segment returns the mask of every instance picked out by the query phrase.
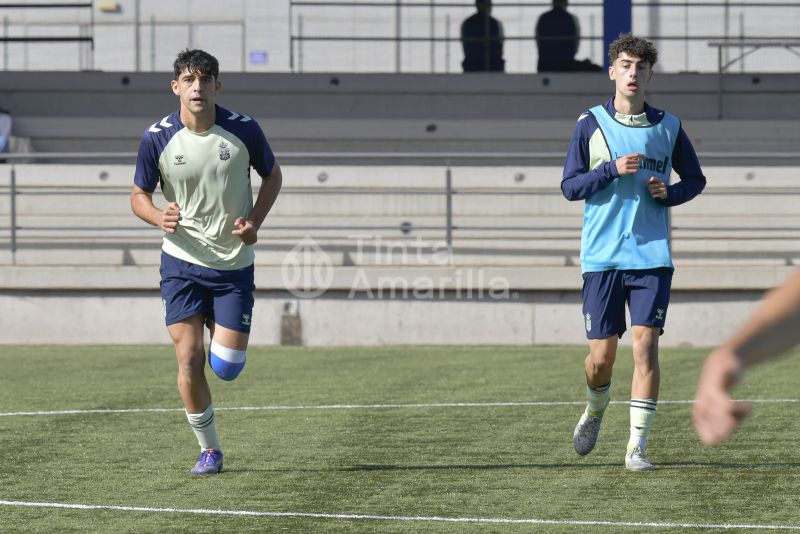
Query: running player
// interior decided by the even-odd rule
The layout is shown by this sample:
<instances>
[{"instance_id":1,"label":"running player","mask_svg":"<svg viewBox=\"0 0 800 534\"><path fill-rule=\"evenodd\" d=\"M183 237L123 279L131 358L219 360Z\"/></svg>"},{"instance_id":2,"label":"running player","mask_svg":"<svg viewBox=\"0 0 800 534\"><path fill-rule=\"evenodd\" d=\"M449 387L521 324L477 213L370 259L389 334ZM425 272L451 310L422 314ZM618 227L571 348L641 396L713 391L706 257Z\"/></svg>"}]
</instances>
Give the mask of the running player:
<instances>
[{"instance_id":1,"label":"running player","mask_svg":"<svg viewBox=\"0 0 800 534\"><path fill-rule=\"evenodd\" d=\"M669 238L669 208L691 200L703 190L706 181L692 145L677 117L646 104L645 96L657 58L657 51L649 41L624 33L609 46L609 77L615 84L615 94L610 100L583 113L579 118L569 145L561 187L567 200L585 200L580 260L583 279L583 315L590 351L585 361L588 404L574 430L573 444L578 454L585 455L592 451L597 441L603 416L611 395L612 368L616 358L618 341L626 329L625 306L627 301L631 319L634 367L630 409L630 435L624 463L630 471L645 471L654 469L647 456L647 441L655 417L660 380L658 341L666 320L673 269ZM671 169L679 175L681 181L669 185Z\"/></svg>"},{"instance_id":2,"label":"running player","mask_svg":"<svg viewBox=\"0 0 800 534\"><path fill-rule=\"evenodd\" d=\"M214 104L221 87L218 61L206 51L188 49L179 53L174 63L173 93L180 99L180 109L155 123L145 131L140 143L131 197L132 210L140 218L164 231L161 261L161 293L164 305L167 329L174 343L178 366L178 387L189 423L199 442L201 453L191 473L196 474L216 474L223 470L223 457L217 431L210 389L205 374L204 328L210 329L209 362L216 375L225 380L234 380L244 367L254 304L254 254L252 246L257 240L259 229L277 197L282 181L280 168L260 127L251 117L224 109ZM254 205L249 167L254 168L263 179ZM155 207L152 196L159 182L167 205Z\"/></svg>"}]
</instances>

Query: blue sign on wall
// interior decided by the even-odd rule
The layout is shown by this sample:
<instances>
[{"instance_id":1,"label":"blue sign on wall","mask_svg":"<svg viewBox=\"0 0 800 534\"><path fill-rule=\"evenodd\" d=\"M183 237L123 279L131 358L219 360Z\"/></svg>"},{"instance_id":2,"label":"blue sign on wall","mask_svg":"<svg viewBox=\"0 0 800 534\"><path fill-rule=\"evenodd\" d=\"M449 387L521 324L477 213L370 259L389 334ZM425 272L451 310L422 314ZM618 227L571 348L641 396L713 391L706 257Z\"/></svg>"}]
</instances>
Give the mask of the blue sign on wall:
<instances>
[{"instance_id":1,"label":"blue sign on wall","mask_svg":"<svg viewBox=\"0 0 800 534\"><path fill-rule=\"evenodd\" d=\"M249 54L249 60L251 64L268 64L268 53L265 51L250 51Z\"/></svg>"}]
</instances>

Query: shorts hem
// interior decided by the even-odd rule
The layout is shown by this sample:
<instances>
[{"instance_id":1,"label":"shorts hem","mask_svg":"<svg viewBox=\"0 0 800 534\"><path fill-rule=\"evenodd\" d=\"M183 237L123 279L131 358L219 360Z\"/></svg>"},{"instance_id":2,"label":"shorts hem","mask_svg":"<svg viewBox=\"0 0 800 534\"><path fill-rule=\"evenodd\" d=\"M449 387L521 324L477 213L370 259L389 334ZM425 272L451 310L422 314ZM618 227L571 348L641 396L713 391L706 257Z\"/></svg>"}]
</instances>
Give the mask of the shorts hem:
<instances>
[{"instance_id":1,"label":"shorts hem","mask_svg":"<svg viewBox=\"0 0 800 534\"><path fill-rule=\"evenodd\" d=\"M586 336L588 340L600 339L605 339L611 337L615 335L619 338L621 338L627 329L616 332L611 332L607 334L603 335L604 334L596 335L590 335L588 332Z\"/></svg>"},{"instance_id":2,"label":"shorts hem","mask_svg":"<svg viewBox=\"0 0 800 534\"><path fill-rule=\"evenodd\" d=\"M246 329L240 325L234 326L224 324L216 320L212 320L215 324L224 328L235 331L241 333L250 334L251 330L250 327Z\"/></svg>"},{"instance_id":3,"label":"shorts hem","mask_svg":"<svg viewBox=\"0 0 800 534\"><path fill-rule=\"evenodd\" d=\"M195 315L202 314L207 315L207 311L202 309L201 309L187 313L179 315L178 317L173 319L169 319L165 318L166 327L171 325L175 324Z\"/></svg>"},{"instance_id":4,"label":"shorts hem","mask_svg":"<svg viewBox=\"0 0 800 534\"><path fill-rule=\"evenodd\" d=\"M636 326L640 326L652 328L659 328L660 330L660 334L658 335L663 335L665 330L665 325L657 324L656 324L634 323L636 324L631 324L631 327Z\"/></svg>"}]
</instances>

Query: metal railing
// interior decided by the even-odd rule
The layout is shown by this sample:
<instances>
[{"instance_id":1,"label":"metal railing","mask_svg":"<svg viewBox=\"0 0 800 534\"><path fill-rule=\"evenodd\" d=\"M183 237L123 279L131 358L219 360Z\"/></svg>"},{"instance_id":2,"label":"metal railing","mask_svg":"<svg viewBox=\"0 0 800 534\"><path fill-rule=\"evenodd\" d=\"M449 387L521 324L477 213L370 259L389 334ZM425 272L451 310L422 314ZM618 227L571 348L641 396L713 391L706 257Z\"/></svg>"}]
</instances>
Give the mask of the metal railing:
<instances>
[{"instance_id":1,"label":"metal railing","mask_svg":"<svg viewBox=\"0 0 800 534\"><path fill-rule=\"evenodd\" d=\"M351 0L289 0L290 24L289 48L290 52L290 71L304 73L308 55L306 43L350 43L355 46L364 43L393 43L393 55L380 61L384 65L393 65L395 73L403 72L403 45L428 44L429 72L450 72L453 55L451 45L461 43L459 32L450 27L460 25L460 18L454 18L455 14L463 18L466 9L474 9L474 2L444 2L440 0L418 1L390 0L359 1ZM738 43L744 39L764 41L772 39L791 40L797 35L769 35L747 34L743 11L764 10L775 12L779 9L800 8L799 2L734 2L727 0L712 2L643 0L632 2L633 10L659 8L684 9L684 29L676 27L671 34L652 33L652 27L645 31L634 28L635 33L656 43L677 42L687 43L684 49L684 68L675 70L694 70L689 67L690 58L689 43L705 44L710 41L729 41ZM341 34L337 35L310 32L308 19L321 9L383 9L391 23L384 26L393 28L393 33L364 35ZM588 14L590 31L579 38L591 45L590 59L602 64L604 56L602 28L596 27L599 19L601 27L604 2L570 2L569 10ZM718 9L724 22L721 33L691 33L689 29L690 11L706 8ZM552 2L520 1L510 2L494 1L493 15L502 21L499 11L516 9L515 17L525 11L531 12L529 28L533 28L538 14L552 7ZM427 36L418 31L411 35L402 24L407 12L428 12ZM531 33L504 35L505 42L530 42L531 49L535 49L535 36ZM732 9L741 9L738 35L731 27L731 13ZM437 44L445 47L444 70L436 67ZM407 72L420 72L425 69L415 68ZM526 71L533 71L535 65L531 65Z\"/></svg>"},{"instance_id":2,"label":"metal railing","mask_svg":"<svg viewBox=\"0 0 800 534\"><path fill-rule=\"evenodd\" d=\"M9 199L8 248L11 253L11 265L17 265L17 253L20 249L20 230L41 230L45 233L56 231L70 231L79 239L87 228L71 228L67 225L31 229L20 226L19 219L21 215L16 202L20 195L42 194L65 195L90 191L95 195L117 195L129 192L129 186L106 186L103 191L98 191L88 184L66 186L62 189L50 186L51 193L42 193L43 186L32 186L38 191L34 193L18 181L16 163L45 162L56 162L60 165L71 160L83 162L97 160L105 162L114 161L131 164L136 160L136 153L119 152L111 153L0 153L0 161L6 160L10 168L7 194ZM284 231L288 230L309 232L339 230L353 236L366 235L377 230L396 230L403 234L422 231L442 232L436 240L446 242L448 247L452 247L453 225L452 197L455 193L452 186L451 168L448 164L443 171L443 187L419 188L375 188L367 191L356 188L337 188L333 190L284 187L281 195L348 194L372 194L397 196L425 194L443 197L446 212L441 226L413 226L383 227L359 225L356 218L353 225L333 227L329 225L321 226L310 225L285 227L278 225L270 225L271 230ZM378 159L375 154L354 153L350 154L296 153L281 155L281 162L312 159L329 162L333 156L343 159ZM137 231L142 229L142 225L137 223L132 213L130 226L116 226L111 229L118 232ZM123 239L115 245L121 249L131 245ZM398 158L410 160L413 154L394 154ZM43 246L54 247L56 243L50 243Z\"/></svg>"},{"instance_id":3,"label":"metal railing","mask_svg":"<svg viewBox=\"0 0 800 534\"><path fill-rule=\"evenodd\" d=\"M716 47L717 49L718 106L718 119L724 118L723 99L723 74L728 68L737 63L743 61L744 58L760 49L769 48L774 48L783 49L800 58L800 39L786 40L782 38L776 38L772 39L749 39L718 41L712 41L707 44L711 47ZM739 48L739 54L725 63L723 59L723 50L731 48Z\"/></svg>"},{"instance_id":4,"label":"metal railing","mask_svg":"<svg viewBox=\"0 0 800 534\"><path fill-rule=\"evenodd\" d=\"M516 173L508 186L480 187L455 187L453 171L459 169L451 163L466 155L457 153L441 154L406 153L381 154L377 153L290 153L279 156L282 164L294 161L323 163L334 167L347 160L382 162L388 156L406 162L400 165L418 165L423 158L432 163L430 185L411 187L379 186L368 188L332 186L322 172L318 177L319 187L293 187L287 182L281 195L324 195L331 196L377 195L401 198L411 195L439 198L428 215L397 215L403 222L395 226L379 224L367 217L341 216L352 220L338 226L326 223L281 225L279 218L292 215L280 215L270 228L278 232L318 234L324 239L345 239L388 232L401 240L423 235L453 251L454 239L475 239L483 236L502 235L505 240L537 240L539 244L505 253L563 257L566 265L575 255L580 222L571 227L560 226L548 216L531 211L530 216L541 216L544 222L537 226L526 223L493 224L483 217L455 210L457 199L502 198L512 202L519 194L531 198L545 196L564 203L556 181L539 187L524 183L525 175ZM156 242L156 231L145 243L140 236L144 227L126 209L118 215L130 217L130 221L103 229L99 238L97 228L90 225L71 227L66 221L72 202L58 202L66 210L57 224L28 228L20 224L20 217L38 215L34 213L21 213L17 200L22 196L43 195L67 196L92 195L128 196L129 186L119 184L100 188L88 183L43 186L19 183L15 162L32 161L113 161L133 165L136 154L121 153L69 154L62 153L2 154L9 168L9 180L6 192L9 201L8 246L0 248L10 250L11 265L17 264L17 254L22 246L52 251L59 248L81 246L90 251L103 247L126 251L132 248L151 249ZM523 161L532 155L524 153L468 154L484 164L489 160L494 166L512 168L508 159ZM714 217L709 217L705 227L680 227L684 233L701 232L711 229L736 240L736 228L715 227ZM782 236L788 231L785 224L750 228L748 232L768 237L777 232ZM773 188L759 194L792 195L800 198L800 189ZM770 160L796 161L797 153L759 154ZM266 241L257 245L260 249L283 250L291 247ZM769 254L796 258L797 250L785 251L781 249ZM39 237L26 243L20 239L20 232ZM479 254L504 253L480 248L470 251ZM563 158L560 152L534 155ZM726 194L749 195L746 190ZM700 153L701 160L715 153ZM497 238L484 237L490 243ZM58 240L68 238L68 245ZM5 187L0 183L0 196ZM459 224L458 217L467 218Z\"/></svg>"},{"instance_id":5,"label":"metal railing","mask_svg":"<svg viewBox=\"0 0 800 534\"><path fill-rule=\"evenodd\" d=\"M466 8L474 8L475 3L444 3L433 0L427 1L407 1L403 0L371 1L323 0L318 2L306 0L289 0L290 31L289 39L290 61L290 71L295 72L304 72L304 43L309 42L378 43L385 42L394 44L394 73L402 73L402 44L407 43L429 44L430 72L436 72L436 44L445 44L445 72L449 72L449 65L451 61L451 43L461 43L460 35L451 36L450 31L453 20L448 12L457 11L461 12ZM329 8L384 8L392 11L394 35L375 35L365 36L343 35L317 35L305 33L304 9ZM429 10L429 36L412 36L403 34L403 10ZM552 6L552 2L494 2L494 8L548 8ZM503 41L527 41L534 42L534 35L504 35ZM571 5L577 7L603 7L603 2L578 2ZM604 37L593 34L580 39L593 43L602 42ZM443 24L445 35L437 35L436 27ZM436 18L445 12L441 21Z\"/></svg>"},{"instance_id":6,"label":"metal railing","mask_svg":"<svg viewBox=\"0 0 800 534\"><path fill-rule=\"evenodd\" d=\"M283 54L284 43L267 42L273 52L268 63L297 72L331 70L361 72L440 72L460 71L460 39L458 27L462 18L475 8L471 0L319 0L288 0L288 52ZM193 21L173 18L161 20L156 9L152 15L140 13L140 1L130 2L135 12L131 21L116 22L107 17L96 20L93 2L51 3L16 3L0 4L3 25L0 39L4 52L4 68L9 69L9 46L31 45L33 57L41 56L39 45L74 42L80 45L78 69L107 68L111 69L156 70L170 64L176 41L186 40L185 46L212 46L198 41L195 31L205 25L230 25L221 47L229 71L238 68L245 72L250 64L260 71L267 62L267 49L253 51L247 36L247 9L220 21L218 12L203 14L193 9ZM703 70L712 71L712 62L701 60L708 41L740 42L744 40L789 40L797 36L793 31L773 30L775 21L786 22L782 10L792 9L790 16L800 19L800 2L668 1L641 0L632 2L635 32L668 49L676 42L684 43L682 51L670 50L674 59L669 71L699 70L692 63L701 62ZM496 17L517 29L505 35L507 60L515 72L533 72L536 66L527 58L535 51L533 29L538 14L550 8L550 1L494 1ZM569 9L581 16L583 28L581 41L586 43L581 53L596 63L603 63L602 11L604 2L597 1L570 2ZM17 22L10 32L7 14L10 10L63 10L67 8L79 10L78 20L65 22L60 18L52 24L66 27L75 24L74 35L36 35L37 26L48 26L47 19ZM318 15L322 10L338 10L350 17L346 31L334 32L324 29L329 17ZM133 44L116 47L115 41L103 37L108 26L132 32ZM704 9L718 13L718 31L709 30L710 24L693 24L698 17L709 19ZM178 27L180 35L162 43L156 29L163 26ZM350 63L336 63L337 54L330 49L340 44L350 44L346 49L337 53L354 56ZM665 26L654 19L653 10L659 10L676 21ZM381 11L380 17L359 22L358 13L374 9ZM70 69L75 62L65 61L63 50L51 68ZM358 60L362 45L373 45L365 53L367 61ZM28 55L27 49L16 48L10 58ZM797 70L775 61L777 72ZM28 70L29 66L16 60L11 68ZM248 61L248 45L257 59ZM734 52L735 44L725 48L723 53ZM759 15L765 22L754 28ZM742 60L737 63L743 69L748 68ZM662 26L669 27L668 33L660 32ZM118 57L110 66L108 57ZM96 54L99 46L104 54Z\"/></svg>"},{"instance_id":7,"label":"metal railing","mask_svg":"<svg viewBox=\"0 0 800 534\"><path fill-rule=\"evenodd\" d=\"M90 46L88 52L79 53L79 61L82 69L92 69L94 56L94 19L93 2L80 2L76 3L8 3L0 4L0 11L13 9L18 10L47 10L84 9L88 10L89 18L89 24L78 24L78 33L82 34L88 31L88 35L75 35L9 36L9 21L7 17L3 16L3 34L0 38L0 43L3 43L3 70L8 70L9 59L8 43L86 43Z\"/></svg>"},{"instance_id":8,"label":"metal railing","mask_svg":"<svg viewBox=\"0 0 800 534\"><path fill-rule=\"evenodd\" d=\"M185 46L192 48L197 47L198 28L213 24L215 29L228 28L227 47L237 48L238 63L226 61L226 70L245 72L247 63L247 25L245 20L230 20L221 22L212 18L206 20L184 21L160 20L154 15L144 18L140 13L140 2L136 0L133 5L135 12L132 22L96 21L92 2L84 3L40 4L0 4L0 14L2 18L0 41L3 51L2 70L9 70L11 65L9 49L10 45L26 45L15 51L16 55L26 59L29 55L37 56L35 46L56 43L75 43L89 45L78 50L78 70L91 70L95 68L95 46L117 47L115 43L104 42L98 43L96 36L98 29L115 28L115 33L129 30L133 37L133 46L120 46L120 61L114 64L114 69L119 69L132 54L132 70L137 72L162 70L173 61L176 50L170 44L167 61L157 57L161 40L172 42L163 36L163 28L180 28L186 36ZM34 22L19 22L12 24L18 30L23 29L25 35L12 35L12 25L8 17L2 13L12 8L49 9L88 9L86 20L73 22L38 20ZM42 33L41 28L58 27L68 27L74 25L77 35L46 35L27 35L31 33ZM62 55L54 59L52 70L64 70L70 62ZM29 70L28 61L24 59L12 65L17 70Z\"/></svg>"}]
</instances>

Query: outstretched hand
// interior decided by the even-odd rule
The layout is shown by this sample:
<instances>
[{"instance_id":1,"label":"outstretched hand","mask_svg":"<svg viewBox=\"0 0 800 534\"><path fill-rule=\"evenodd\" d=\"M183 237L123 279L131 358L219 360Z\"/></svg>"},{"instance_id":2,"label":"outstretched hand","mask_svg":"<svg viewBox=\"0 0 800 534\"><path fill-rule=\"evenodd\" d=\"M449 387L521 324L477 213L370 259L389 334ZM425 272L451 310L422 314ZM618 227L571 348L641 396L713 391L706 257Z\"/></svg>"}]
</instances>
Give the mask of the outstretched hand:
<instances>
[{"instance_id":1,"label":"outstretched hand","mask_svg":"<svg viewBox=\"0 0 800 534\"><path fill-rule=\"evenodd\" d=\"M245 245L251 245L257 243L257 230L254 226L252 221L242 217L238 217L234 223L237 229L233 230L231 234L238 235Z\"/></svg>"},{"instance_id":2,"label":"outstretched hand","mask_svg":"<svg viewBox=\"0 0 800 534\"><path fill-rule=\"evenodd\" d=\"M738 381L742 373L742 365L734 353L728 349L718 348L711 353L706 360L701 373L693 411L693 421L697 432L702 442L709 446L715 445L728 438L753 408L749 403L734 402L731 398L729 393L731 389Z\"/></svg>"}]
</instances>

